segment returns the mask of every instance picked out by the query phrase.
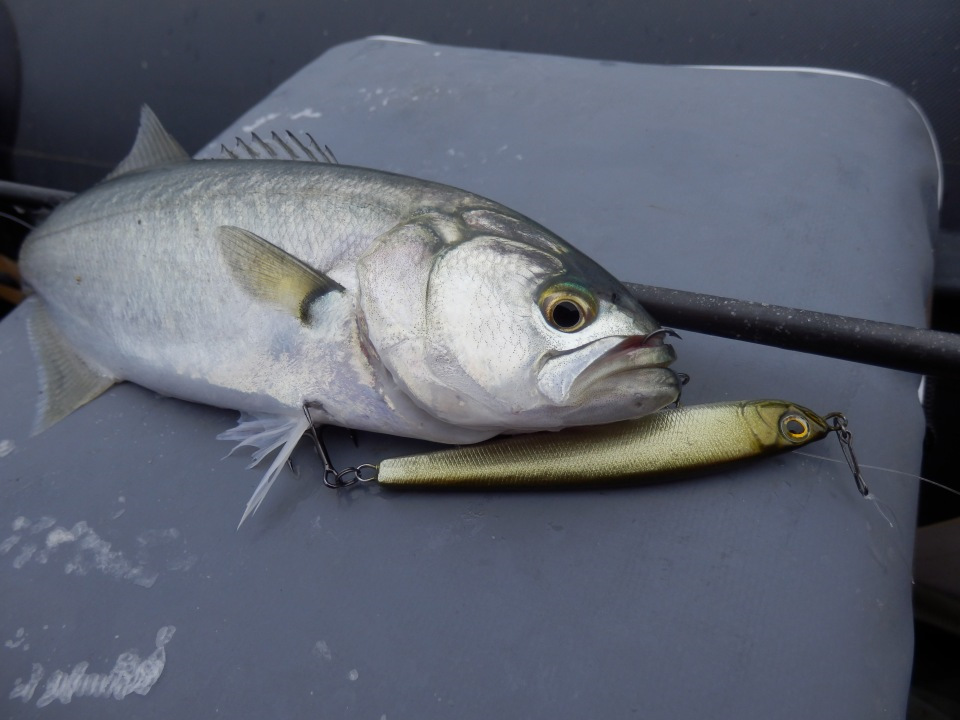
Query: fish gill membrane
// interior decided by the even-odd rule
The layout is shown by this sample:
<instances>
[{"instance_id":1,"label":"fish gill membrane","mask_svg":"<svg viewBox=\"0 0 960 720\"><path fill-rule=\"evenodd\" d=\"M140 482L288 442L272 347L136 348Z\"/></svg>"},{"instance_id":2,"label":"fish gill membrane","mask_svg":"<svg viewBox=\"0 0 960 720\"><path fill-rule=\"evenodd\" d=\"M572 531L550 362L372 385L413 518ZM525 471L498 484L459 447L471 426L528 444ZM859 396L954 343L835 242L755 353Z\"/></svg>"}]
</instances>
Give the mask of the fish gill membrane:
<instances>
[{"instance_id":1,"label":"fish gill membrane","mask_svg":"<svg viewBox=\"0 0 960 720\"><path fill-rule=\"evenodd\" d=\"M250 158L193 160L145 106L133 149L104 181L60 204L25 240L19 257L23 281L30 294L23 306L41 385L35 433L46 429L121 381L132 381L159 394L240 411L240 424L220 437L257 449L255 463L276 452L242 517L255 512L307 427L328 424L456 445L475 443L500 435L604 424L646 416L678 400L681 379L670 367L676 356L664 330L616 278L548 229L499 203L448 185L339 163L320 144L276 137L239 148Z\"/></svg>"}]
</instances>

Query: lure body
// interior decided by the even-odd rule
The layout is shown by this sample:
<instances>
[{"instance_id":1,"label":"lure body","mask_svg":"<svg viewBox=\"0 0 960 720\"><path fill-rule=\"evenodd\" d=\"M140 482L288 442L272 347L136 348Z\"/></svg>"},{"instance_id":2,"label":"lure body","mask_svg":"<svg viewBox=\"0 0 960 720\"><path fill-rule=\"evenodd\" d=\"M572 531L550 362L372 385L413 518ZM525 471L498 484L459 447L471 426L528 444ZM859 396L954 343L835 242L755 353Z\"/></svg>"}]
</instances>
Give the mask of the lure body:
<instances>
[{"instance_id":1,"label":"lure body","mask_svg":"<svg viewBox=\"0 0 960 720\"><path fill-rule=\"evenodd\" d=\"M476 445L383 460L378 467L377 480L387 486L414 486L511 487L569 485L595 482L620 482L706 468L735 461L787 451L823 438L831 429L823 418L804 407L780 400L757 400L699 405L665 410L637 419L590 427L571 428L555 433L539 433L499 439Z\"/></svg>"}]
</instances>

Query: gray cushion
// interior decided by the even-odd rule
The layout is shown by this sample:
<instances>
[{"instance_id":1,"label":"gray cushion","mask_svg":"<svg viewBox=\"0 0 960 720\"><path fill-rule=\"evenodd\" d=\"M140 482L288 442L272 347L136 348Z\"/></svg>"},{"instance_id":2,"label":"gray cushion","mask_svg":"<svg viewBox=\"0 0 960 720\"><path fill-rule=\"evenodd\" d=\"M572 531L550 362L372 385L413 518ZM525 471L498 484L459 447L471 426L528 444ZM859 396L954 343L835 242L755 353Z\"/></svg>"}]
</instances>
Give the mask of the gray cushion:
<instances>
[{"instance_id":1,"label":"gray cushion","mask_svg":"<svg viewBox=\"0 0 960 720\"><path fill-rule=\"evenodd\" d=\"M877 718L903 716L911 667L910 567L916 483L872 470L865 475L882 508L861 498L845 465L792 454L666 486L582 491L419 493L366 489L334 493L320 483L319 464L305 442L295 455L299 478L285 472L253 520L235 533L240 512L260 476L213 437L234 423L235 413L172 400L128 384L117 386L46 433L27 438L37 388L20 312L0 324L0 349L6 378L0 428L0 592L3 641L0 693L7 715L33 717L38 701L72 697L78 712L107 717L409 717ZM334 48L287 81L212 142L200 155L218 156L219 144L250 131L307 131L332 146L341 161L442 181L489 196L544 223L626 280L909 324L924 325L938 187L938 159L922 115L900 91L869 79L816 72L640 66L369 39ZM917 473L924 427L914 375L686 333L675 368L692 376L685 403L775 396L848 415L862 462ZM167 627L163 673L146 697L97 698L50 680L56 670L108 674L123 651L160 658L155 636ZM337 462L351 464L414 451L425 444L363 433L354 449L345 431L331 430L327 439ZM810 451L839 459L833 439Z\"/></svg>"}]
</instances>

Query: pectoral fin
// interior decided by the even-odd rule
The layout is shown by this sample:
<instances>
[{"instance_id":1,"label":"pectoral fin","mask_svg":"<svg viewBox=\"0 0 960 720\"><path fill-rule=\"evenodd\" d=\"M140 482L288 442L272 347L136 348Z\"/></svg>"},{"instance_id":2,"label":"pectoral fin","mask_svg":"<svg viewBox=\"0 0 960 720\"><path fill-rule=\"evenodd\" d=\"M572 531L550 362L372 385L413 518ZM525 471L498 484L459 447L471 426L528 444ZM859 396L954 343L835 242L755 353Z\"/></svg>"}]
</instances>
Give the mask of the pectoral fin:
<instances>
[{"instance_id":1,"label":"pectoral fin","mask_svg":"<svg viewBox=\"0 0 960 720\"><path fill-rule=\"evenodd\" d=\"M234 278L249 295L284 309L305 323L309 321L309 308L316 299L328 292L344 290L343 286L324 274L310 267L292 255L252 232L233 226L220 226L216 232L221 253Z\"/></svg>"},{"instance_id":2,"label":"pectoral fin","mask_svg":"<svg viewBox=\"0 0 960 720\"><path fill-rule=\"evenodd\" d=\"M39 367L41 392L33 434L41 432L102 393L118 380L98 371L77 354L52 321L42 300L35 296L25 301L24 305L28 306L28 332L32 348Z\"/></svg>"}]
</instances>

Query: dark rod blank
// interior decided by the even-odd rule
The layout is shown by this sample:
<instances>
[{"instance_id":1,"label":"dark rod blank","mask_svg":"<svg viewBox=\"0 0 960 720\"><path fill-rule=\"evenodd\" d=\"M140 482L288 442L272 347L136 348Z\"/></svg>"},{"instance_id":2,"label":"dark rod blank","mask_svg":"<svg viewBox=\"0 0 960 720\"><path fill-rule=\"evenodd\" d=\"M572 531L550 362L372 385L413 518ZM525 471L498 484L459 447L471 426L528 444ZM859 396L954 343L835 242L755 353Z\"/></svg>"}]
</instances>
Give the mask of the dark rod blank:
<instances>
[{"instance_id":1,"label":"dark rod blank","mask_svg":"<svg viewBox=\"0 0 960 720\"><path fill-rule=\"evenodd\" d=\"M630 283L623 283L648 311L665 326L863 363L934 376L960 378L960 335L945 332L715 296Z\"/></svg>"},{"instance_id":2,"label":"dark rod blank","mask_svg":"<svg viewBox=\"0 0 960 720\"><path fill-rule=\"evenodd\" d=\"M75 196L73 192L35 186L0 180L0 199L16 204L31 208L40 207L47 207L51 208Z\"/></svg>"}]
</instances>

